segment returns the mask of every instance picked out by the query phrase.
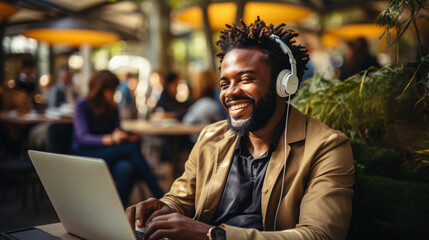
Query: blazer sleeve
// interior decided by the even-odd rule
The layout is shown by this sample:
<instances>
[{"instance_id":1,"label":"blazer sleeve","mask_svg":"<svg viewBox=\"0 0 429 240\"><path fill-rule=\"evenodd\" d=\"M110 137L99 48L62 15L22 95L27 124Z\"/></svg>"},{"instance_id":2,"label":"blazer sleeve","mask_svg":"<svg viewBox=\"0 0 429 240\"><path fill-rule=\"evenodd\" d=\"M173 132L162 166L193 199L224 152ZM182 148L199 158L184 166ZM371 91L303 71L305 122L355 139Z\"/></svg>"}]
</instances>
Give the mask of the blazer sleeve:
<instances>
[{"instance_id":1,"label":"blazer sleeve","mask_svg":"<svg viewBox=\"0 0 429 240\"><path fill-rule=\"evenodd\" d=\"M352 202L354 178L354 168L352 152L350 144L347 138L343 133L335 132L322 141L314 153L309 175L309 179L300 206L299 222L294 228L281 231L260 231L253 229L247 229L226 225L222 225L226 230L227 239L268 239L272 240L281 239L345 239L347 234L352 212Z\"/></svg>"}]
</instances>

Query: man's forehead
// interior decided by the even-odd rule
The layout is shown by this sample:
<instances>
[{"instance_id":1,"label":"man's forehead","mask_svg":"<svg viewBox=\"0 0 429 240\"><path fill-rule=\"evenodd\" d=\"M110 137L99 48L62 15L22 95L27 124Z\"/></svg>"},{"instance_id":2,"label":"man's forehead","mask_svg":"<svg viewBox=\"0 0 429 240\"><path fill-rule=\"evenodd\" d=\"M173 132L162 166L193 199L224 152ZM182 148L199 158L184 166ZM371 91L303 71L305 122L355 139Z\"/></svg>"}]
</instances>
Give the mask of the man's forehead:
<instances>
[{"instance_id":1,"label":"man's forehead","mask_svg":"<svg viewBox=\"0 0 429 240\"><path fill-rule=\"evenodd\" d=\"M259 63L264 63L263 58L264 60L265 56L264 52L258 49L254 48L245 48L241 49L236 48L229 51L225 56L222 62L222 65L228 64L241 63L250 63L254 64Z\"/></svg>"},{"instance_id":2,"label":"man's forehead","mask_svg":"<svg viewBox=\"0 0 429 240\"><path fill-rule=\"evenodd\" d=\"M223 72L231 70L233 68L245 65L247 69L251 70L252 69L257 69L263 64L269 66L265 60L266 57L264 52L259 49L255 48L236 48L229 51L225 56L222 62L221 67L221 76Z\"/></svg>"},{"instance_id":3,"label":"man's forehead","mask_svg":"<svg viewBox=\"0 0 429 240\"><path fill-rule=\"evenodd\" d=\"M256 47L251 47L247 48L234 48L230 50L226 53L225 58L229 55L239 54L246 55L262 55L265 53L262 50Z\"/></svg>"}]
</instances>

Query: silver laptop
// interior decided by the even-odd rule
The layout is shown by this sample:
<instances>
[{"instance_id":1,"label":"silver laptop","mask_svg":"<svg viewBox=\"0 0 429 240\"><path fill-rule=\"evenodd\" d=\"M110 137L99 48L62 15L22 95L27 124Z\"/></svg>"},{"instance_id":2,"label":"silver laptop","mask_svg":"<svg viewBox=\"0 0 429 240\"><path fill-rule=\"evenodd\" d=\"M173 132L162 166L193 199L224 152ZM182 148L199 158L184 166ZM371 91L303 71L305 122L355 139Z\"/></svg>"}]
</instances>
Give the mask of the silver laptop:
<instances>
[{"instance_id":1,"label":"silver laptop","mask_svg":"<svg viewBox=\"0 0 429 240\"><path fill-rule=\"evenodd\" d=\"M127 219L113 180L107 165L104 160L93 158L49 153L29 150L28 152L31 160L60 220L68 233L72 234L85 239L132 239L136 239Z\"/></svg>"}]
</instances>

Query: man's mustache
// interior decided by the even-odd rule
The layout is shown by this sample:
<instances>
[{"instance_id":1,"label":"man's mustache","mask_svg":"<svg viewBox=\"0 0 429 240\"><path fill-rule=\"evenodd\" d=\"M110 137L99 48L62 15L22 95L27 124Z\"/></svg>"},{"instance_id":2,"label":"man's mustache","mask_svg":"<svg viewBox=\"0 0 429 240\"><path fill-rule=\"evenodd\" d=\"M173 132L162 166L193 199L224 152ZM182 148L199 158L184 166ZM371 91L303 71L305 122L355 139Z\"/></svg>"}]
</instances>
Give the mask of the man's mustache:
<instances>
[{"instance_id":1,"label":"man's mustache","mask_svg":"<svg viewBox=\"0 0 429 240\"><path fill-rule=\"evenodd\" d=\"M250 100L252 104L254 103L255 99L253 96L241 96L239 97L231 98L227 98L224 104L225 108L228 109L228 103L232 102L230 101L246 100Z\"/></svg>"}]
</instances>

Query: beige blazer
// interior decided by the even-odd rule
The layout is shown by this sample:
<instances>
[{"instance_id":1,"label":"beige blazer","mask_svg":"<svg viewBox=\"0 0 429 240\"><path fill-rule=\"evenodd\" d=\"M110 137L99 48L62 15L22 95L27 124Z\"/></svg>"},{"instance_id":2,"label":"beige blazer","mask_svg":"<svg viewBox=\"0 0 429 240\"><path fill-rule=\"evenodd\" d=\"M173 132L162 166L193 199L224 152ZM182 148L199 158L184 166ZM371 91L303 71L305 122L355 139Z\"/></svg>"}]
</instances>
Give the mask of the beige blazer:
<instances>
[{"instance_id":1,"label":"beige blazer","mask_svg":"<svg viewBox=\"0 0 429 240\"><path fill-rule=\"evenodd\" d=\"M264 231L240 228L227 225L222 225L226 230L227 239L345 239L351 217L354 176L354 167L351 147L345 134L331 129L319 121L304 115L292 106L289 118L287 138L287 158L283 192L275 232L273 227L276 207L279 201L285 152L284 147L284 133L271 157L266 173L262 189L261 203ZM201 133L186 163L183 175L174 182L170 190L161 200L171 207L185 215L206 223L210 223L220 201L233 157L233 153L238 137L230 130L226 121L221 121L206 127Z\"/></svg>"}]
</instances>

